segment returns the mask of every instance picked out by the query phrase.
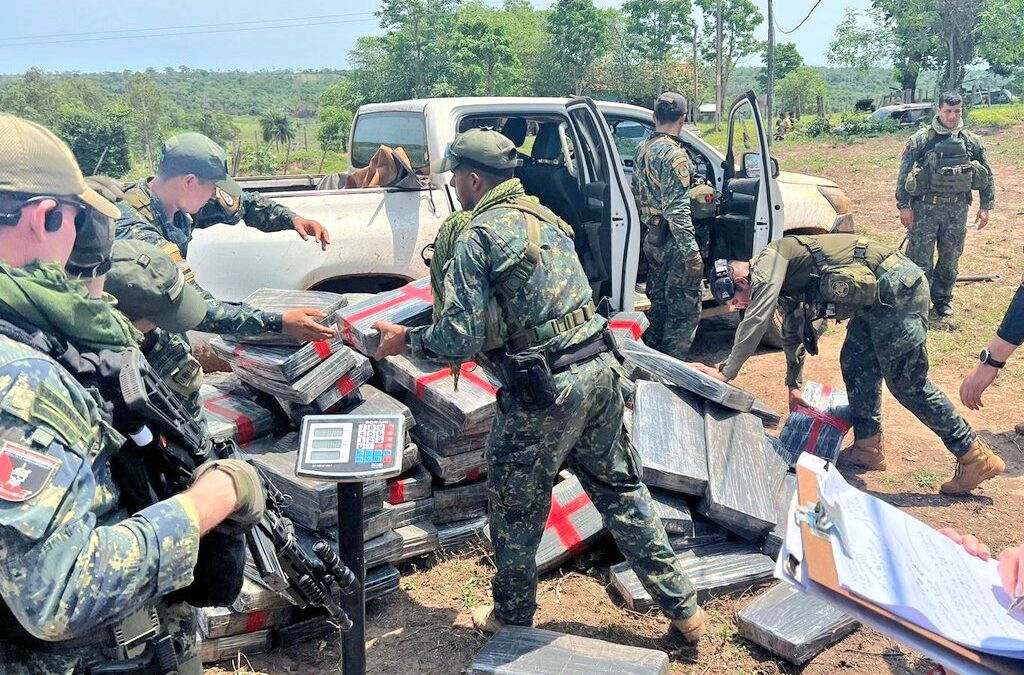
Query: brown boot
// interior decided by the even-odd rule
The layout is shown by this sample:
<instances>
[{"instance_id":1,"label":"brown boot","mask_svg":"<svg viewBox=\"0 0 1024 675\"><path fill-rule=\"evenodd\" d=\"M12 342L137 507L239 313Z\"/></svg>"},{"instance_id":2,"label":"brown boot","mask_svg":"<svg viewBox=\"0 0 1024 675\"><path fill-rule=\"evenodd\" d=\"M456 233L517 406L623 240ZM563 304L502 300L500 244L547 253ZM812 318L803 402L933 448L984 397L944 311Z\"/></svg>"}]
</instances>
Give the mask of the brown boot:
<instances>
[{"instance_id":1,"label":"brown boot","mask_svg":"<svg viewBox=\"0 0 1024 675\"><path fill-rule=\"evenodd\" d=\"M486 634L494 634L501 630L505 625L494 616L494 605L482 605L472 610L472 620L475 628Z\"/></svg>"},{"instance_id":2,"label":"brown boot","mask_svg":"<svg viewBox=\"0 0 1024 675\"><path fill-rule=\"evenodd\" d=\"M702 609L698 607L696 612L689 618L672 620L673 627L680 632L685 640L693 645L698 642L701 636L705 634L707 629L706 622L706 616Z\"/></svg>"},{"instance_id":3,"label":"brown boot","mask_svg":"<svg viewBox=\"0 0 1024 675\"><path fill-rule=\"evenodd\" d=\"M884 453L884 443L882 434L879 433L862 439L855 438L854 442L843 450L838 458L837 465L840 469L847 468L857 468L874 471L886 469L886 463Z\"/></svg>"},{"instance_id":4,"label":"brown boot","mask_svg":"<svg viewBox=\"0 0 1024 675\"><path fill-rule=\"evenodd\" d=\"M968 494L986 480L1004 472L1006 467L1004 461L995 454L987 443L980 437L976 437L967 453L957 460L957 464L953 478L940 486L940 493L951 495L961 495Z\"/></svg>"}]
</instances>

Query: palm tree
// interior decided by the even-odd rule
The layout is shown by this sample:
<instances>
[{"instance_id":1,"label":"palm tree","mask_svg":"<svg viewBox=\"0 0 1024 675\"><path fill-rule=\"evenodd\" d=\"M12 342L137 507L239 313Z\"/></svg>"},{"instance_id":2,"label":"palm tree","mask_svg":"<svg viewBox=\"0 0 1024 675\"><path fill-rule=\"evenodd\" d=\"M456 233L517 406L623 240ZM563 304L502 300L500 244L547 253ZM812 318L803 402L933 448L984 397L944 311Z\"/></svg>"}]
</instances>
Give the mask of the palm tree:
<instances>
[{"instance_id":1,"label":"palm tree","mask_svg":"<svg viewBox=\"0 0 1024 675\"><path fill-rule=\"evenodd\" d=\"M292 120L288 115L280 111L265 111L260 118L260 124L263 140L268 143L273 141L279 150L281 144L285 144L286 152L283 172L287 173L290 154L290 145L296 134L296 130Z\"/></svg>"}]
</instances>

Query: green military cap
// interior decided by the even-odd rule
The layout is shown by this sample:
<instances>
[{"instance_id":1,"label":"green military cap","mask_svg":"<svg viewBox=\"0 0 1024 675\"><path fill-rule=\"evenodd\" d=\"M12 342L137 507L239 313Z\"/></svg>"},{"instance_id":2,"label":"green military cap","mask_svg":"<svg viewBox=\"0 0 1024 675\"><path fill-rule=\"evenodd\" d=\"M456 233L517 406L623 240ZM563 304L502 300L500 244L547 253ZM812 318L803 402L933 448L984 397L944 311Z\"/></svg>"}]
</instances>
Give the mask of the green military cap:
<instances>
[{"instance_id":1,"label":"green military cap","mask_svg":"<svg viewBox=\"0 0 1024 675\"><path fill-rule=\"evenodd\" d=\"M158 173L171 176L193 174L201 179L215 181L217 186L236 199L241 196L242 188L228 173L226 152L219 145L203 134L192 132L188 132L172 137L164 143Z\"/></svg>"},{"instance_id":2,"label":"green military cap","mask_svg":"<svg viewBox=\"0 0 1024 675\"><path fill-rule=\"evenodd\" d=\"M86 184L82 171L67 144L43 126L11 115L0 113L0 192L25 194L31 197L44 196L74 198L81 206L93 209L107 218L118 218L121 214L116 207Z\"/></svg>"},{"instance_id":3,"label":"green military cap","mask_svg":"<svg viewBox=\"0 0 1024 675\"><path fill-rule=\"evenodd\" d=\"M464 165L494 171L502 171L515 168L521 165L515 146L512 141L500 133L491 129L474 128L458 134L446 148L444 157L433 166L436 173L443 173Z\"/></svg>"},{"instance_id":4,"label":"green military cap","mask_svg":"<svg viewBox=\"0 0 1024 675\"><path fill-rule=\"evenodd\" d=\"M656 105L656 110L660 113L671 115L682 115L686 113L688 106L686 98L678 93L669 91L663 93L657 98Z\"/></svg>"},{"instance_id":5,"label":"green military cap","mask_svg":"<svg viewBox=\"0 0 1024 675\"><path fill-rule=\"evenodd\" d=\"M105 290L117 299L119 309L131 319L147 319L161 328L177 333L193 329L202 321L206 314L206 305L200 293L186 281L182 272L168 254L162 249L139 240L116 240L111 255L111 267L106 279Z\"/></svg>"}]
</instances>

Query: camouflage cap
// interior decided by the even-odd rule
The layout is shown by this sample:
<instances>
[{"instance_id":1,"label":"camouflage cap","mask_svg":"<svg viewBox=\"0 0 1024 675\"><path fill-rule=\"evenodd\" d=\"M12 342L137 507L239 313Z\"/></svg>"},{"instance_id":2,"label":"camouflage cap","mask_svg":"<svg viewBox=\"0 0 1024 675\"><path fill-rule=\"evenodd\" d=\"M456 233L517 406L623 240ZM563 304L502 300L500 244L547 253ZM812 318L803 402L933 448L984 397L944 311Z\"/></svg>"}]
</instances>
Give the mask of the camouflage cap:
<instances>
[{"instance_id":1,"label":"camouflage cap","mask_svg":"<svg viewBox=\"0 0 1024 675\"><path fill-rule=\"evenodd\" d=\"M131 319L147 319L162 329L177 333L193 329L204 319L207 310L202 296L195 288L186 282L182 272L167 253L163 249L138 240L124 239L114 241L111 257L111 268L106 279L105 290L117 299L119 309Z\"/></svg>"},{"instance_id":2,"label":"camouflage cap","mask_svg":"<svg viewBox=\"0 0 1024 675\"><path fill-rule=\"evenodd\" d=\"M433 169L435 173L444 173L463 165L474 166L485 170L500 171L517 168L521 164L515 146L512 141L500 133L491 129L474 128L458 134L446 148L444 157L435 163Z\"/></svg>"},{"instance_id":3,"label":"camouflage cap","mask_svg":"<svg viewBox=\"0 0 1024 675\"><path fill-rule=\"evenodd\" d=\"M11 115L0 113L0 191L36 196L72 197L108 218L118 218L121 214L116 207L87 185L75 158L67 144L43 126Z\"/></svg>"},{"instance_id":4,"label":"camouflage cap","mask_svg":"<svg viewBox=\"0 0 1024 675\"><path fill-rule=\"evenodd\" d=\"M669 91L663 93L658 97L655 105L658 113L675 116L686 114L688 106L686 98L678 93Z\"/></svg>"},{"instance_id":5,"label":"camouflage cap","mask_svg":"<svg viewBox=\"0 0 1024 675\"><path fill-rule=\"evenodd\" d=\"M201 179L215 181L216 185L234 198L241 197L242 188L228 173L226 152L219 145L203 134L192 132L188 132L173 137L164 142L158 173L171 176L193 174Z\"/></svg>"}]
</instances>

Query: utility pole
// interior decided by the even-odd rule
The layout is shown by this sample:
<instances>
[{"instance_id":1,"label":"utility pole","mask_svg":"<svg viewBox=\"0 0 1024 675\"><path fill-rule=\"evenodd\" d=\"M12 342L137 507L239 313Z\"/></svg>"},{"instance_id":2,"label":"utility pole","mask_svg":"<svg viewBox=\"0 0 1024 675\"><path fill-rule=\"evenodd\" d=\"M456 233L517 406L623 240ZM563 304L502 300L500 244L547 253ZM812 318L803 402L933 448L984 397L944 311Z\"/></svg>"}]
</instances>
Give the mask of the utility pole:
<instances>
[{"instance_id":1,"label":"utility pole","mask_svg":"<svg viewBox=\"0 0 1024 675\"><path fill-rule=\"evenodd\" d=\"M775 64L775 30L773 0L767 0L767 18L768 30L767 53L767 76L765 97L768 132L767 137L770 146L775 136L772 130L775 118L773 111L774 99Z\"/></svg>"},{"instance_id":2,"label":"utility pole","mask_svg":"<svg viewBox=\"0 0 1024 675\"><path fill-rule=\"evenodd\" d=\"M722 4L723 0L716 0L716 98L715 127L716 131L721 131L722 111L724 104L724 93L722 90L723 63L722 59L723 39Z\"/></svg>"},{"instance_id":3,"label":"utility pole","mask_svg":"<svg viewBox=\"0 0 1024 675\"><path fill-rule=\"evenodd\" d=\"M698 60L698 35L696 22L693 22L692 27L693 31L692 50L692 69L693 67L692 80L693 88L691 100L691 114L690 123L696 125L699 115L699 97L698 93L699 89Z\"/></svg>"}]
</instances>

